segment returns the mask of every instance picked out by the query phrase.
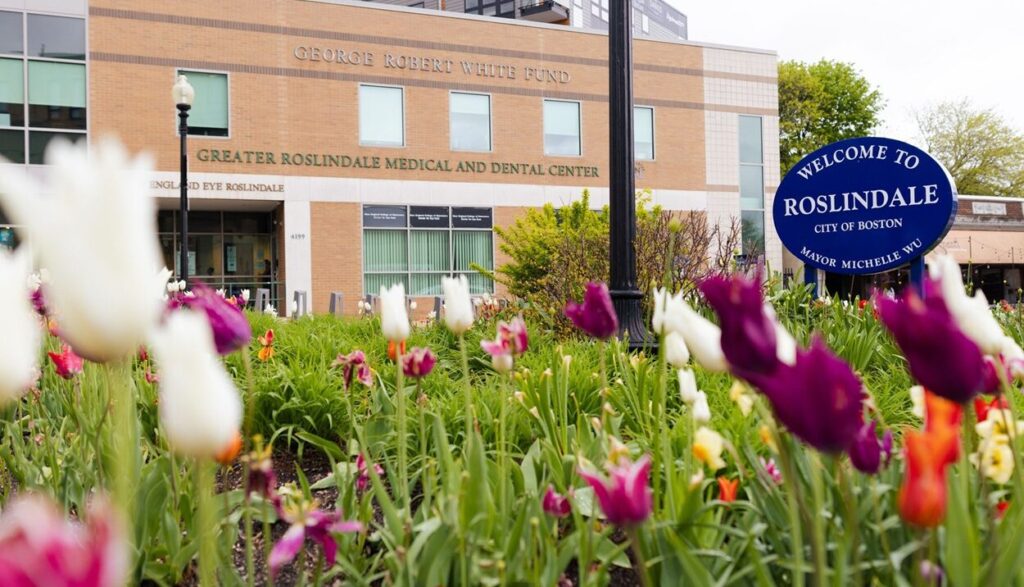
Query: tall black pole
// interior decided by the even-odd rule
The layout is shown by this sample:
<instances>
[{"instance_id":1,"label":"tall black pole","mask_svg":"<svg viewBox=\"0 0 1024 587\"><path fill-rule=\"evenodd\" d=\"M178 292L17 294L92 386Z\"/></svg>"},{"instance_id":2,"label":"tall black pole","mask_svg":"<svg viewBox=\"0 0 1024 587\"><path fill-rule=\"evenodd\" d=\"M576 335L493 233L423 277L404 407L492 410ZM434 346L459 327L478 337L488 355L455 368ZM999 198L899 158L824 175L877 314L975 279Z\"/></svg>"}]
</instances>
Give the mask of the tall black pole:
<instances>
[{"instance_id":1,"label":"tall black pole","mask_svg":"<svg viewBox=\"0 0 1024 587\"><path fill-rule=\"evenodd\" d=\"M180 144L180 212L179 216L180 230L180 262L179 275L180 281L187 282L189 276L188 255L188 179L187 138L188 130L187 121L190 104L177 104L180 122L179 126Z\"/></svg>"},{"instance_id":2,"label":"tall black pole","mask_svg":"<svg viewBox=\"0 0 1024 587\"><path fill-rule=\"evenodd\" d=\"M609 104L610 138L609 180L610 196L610 294L620 322L620 336L628 336L630 348L640 348L650 343L641 308L642 293L637 286L634 239L636 231L633 105L632 11L630 0L618 0L610 3L609 26Z\"/></svg>"}]
</instances>

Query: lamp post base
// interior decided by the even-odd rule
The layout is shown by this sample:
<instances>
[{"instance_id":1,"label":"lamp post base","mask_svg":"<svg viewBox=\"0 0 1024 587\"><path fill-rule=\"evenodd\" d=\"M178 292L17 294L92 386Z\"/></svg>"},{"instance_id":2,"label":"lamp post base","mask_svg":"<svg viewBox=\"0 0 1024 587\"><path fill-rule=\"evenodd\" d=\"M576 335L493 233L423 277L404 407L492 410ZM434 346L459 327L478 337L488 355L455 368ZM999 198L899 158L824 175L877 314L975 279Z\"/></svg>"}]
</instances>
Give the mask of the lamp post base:
<instances>
[{"instance_id":1,"label":"lamp post base","mask_svg":"<svg viewBox=\"0 0 1024 587\"><path fill-rule=\"evenodd\" d=\"M628 349L632 351L656 349L659 342L646 327L641 304L644 294L636 289L627 289L623 290L613 289L609 291L619 322L619 338L627 340Z\"/></svg>"}]
</instances>

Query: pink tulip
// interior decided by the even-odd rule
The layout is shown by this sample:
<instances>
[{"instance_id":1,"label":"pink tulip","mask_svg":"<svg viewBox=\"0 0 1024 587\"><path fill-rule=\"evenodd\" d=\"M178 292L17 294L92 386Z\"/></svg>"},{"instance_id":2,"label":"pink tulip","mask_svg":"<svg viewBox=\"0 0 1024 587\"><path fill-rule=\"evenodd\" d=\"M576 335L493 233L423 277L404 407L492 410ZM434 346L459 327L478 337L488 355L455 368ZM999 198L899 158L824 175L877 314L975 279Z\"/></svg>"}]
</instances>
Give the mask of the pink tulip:
<instances>
[{"instance_id":1,"label":"pink tulip","mask_svg":"<svg viewBox=\"0 0 1024 587\"><path fill-rule=\"evenodd\" d=\"M516 317L511 323L499 322L497 330L497 338L492 341L485 340L481 341L481 346L485 352L491 355L496 369L503 372L509 371L512 367L514 358L520 356L528 349L528 337L525 323L521 317Z\"/></svg>"},{"instance_id":2,"label":"pink tulip","mask_svg":"<svg viewBox=\"0 0 1024 587\"><path fill-rule=\"evenodd\" d=\"M542 506L544 511L548 514L554 517L560 518L568 516L571 512L571 505L567 497L556 492L553 486L549 485L542 499Z\"/></svg>"},{"instance_id":3,"label":"pink tulip","mask_svg":"<svg viewBox=\"0 0 1024 587\"><path fill-rule=\"evenodd\" d=\"M578 473L591 485L598 502L608 521L614 525L626 527L642 524L652 512L652 494L648 484L648 477L651 465L650 457L646 455L636 462L631 464L625 457L619 465L610 468L610 480L596 473L581 468Z\"/></svg>"},{"instance_id":4,"label":"pink tulip","mask_svg":"<svg viewBox=\"0 0 1024 587\"><path fill-rule=\"evenodd\" d=\"M278 517L291 525L274 546L270 554L269 563L272 574L276 574L282 566L291 562L302 549L307 537L319 544L323 550L325 561L328 568L334 565L338 547L334 534L361 532L364 527L362 523L353 520L349 521L342 520L342 511L326 512L318 509L315 501L309 501L299 498L298 500L278 506Z\"/></svg>"},{"instance_id":5,"label":"pink tulip","mask_svg":"<svg viewBox=\"0 0 1024 587\"><path fill-rule=\"evenodd\" d=\"M356 459L356 466L359 474L356 483L357 489L360 491L364 491L369 485L371 481L366 460L361 452ZM385 473L383 467L379 464L374 464L374 470L379 478L381 476Z\"/></svg>"},{"instance_id":6,"label":"pink tulip","mask_svg":"<svg viewBox=\"0 0 1024 587\"><path fill-rule=\"evenodd\" d=\"M107 502L101 500L93 502L88 509L88 521L84 523L68 521L58 507L48 499L37 495L26 495L15 499L5 510L0 521L0 584L9 587L112 587L126 584L128 572L128 546L113 510Z\"/></svg>"},{"instance_id":7,"label":"pink tulip","mask_svg":"<svg viewBox=\"0 0 1024 587\"><path fill-rule=\"evenodd\" d=\"M373 383L371 370L366 361L366 357L364 352L360 350L356 350L346 355L339 354L333 364L333 367L342 368L342 376L346 390L350 388L355 379L365 386L370 387Z\"/></svg>"},{"instance_id":8,"label":"pink tulip","mask_svg":"<svg viewBox=\"0 0 1024 587\"><path fill-rule=\"evenodd\" d=\"M47 352L55 367L56 372L60 377L70 380L76 375L82 372L84 367L84 360L75 353L68 344L63 343L61 349L62 353Z\"/></svg>"}]
</instances>

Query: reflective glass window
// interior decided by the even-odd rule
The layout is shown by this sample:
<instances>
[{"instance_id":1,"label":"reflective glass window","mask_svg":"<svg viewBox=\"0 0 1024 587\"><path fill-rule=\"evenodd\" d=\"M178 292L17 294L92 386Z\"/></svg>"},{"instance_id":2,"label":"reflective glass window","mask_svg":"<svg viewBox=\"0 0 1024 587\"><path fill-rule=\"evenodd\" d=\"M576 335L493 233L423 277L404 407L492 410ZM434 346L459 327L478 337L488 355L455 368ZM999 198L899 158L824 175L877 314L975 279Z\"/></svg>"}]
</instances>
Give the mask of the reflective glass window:
<instances>
[{"instance_id":1,"label":"reflective glass window","mask_svg":"<svg viewBox=\"0 0 1024 587\"><path fill-rule=\"evenodd\" d=\"M365 145L382 146L404 146L404 119L403 88L362 85L359 88L359 129L360 143Z\"/></svg>"},{"instance_id":2,"label":"reflective glass window","mask_svg":"<svg viewBox=\"0 0 1024 587\"><path fill-rule=\"evenodd\" d=\"M22 14L15 12L0 11L0 54L6 54L23 55L24 51L23 35Z\"/></svg>"},{"instance_id":3,"label":"reflective glass window","mask_svg":"<svg viewBox=\"0 0 1024 587\"><path fill-rule=\"evenodd\" d=\"M544 131L544 151L546 155L563 156L577 156L581 155L580 136L580 104L576 102L545 100L543 125Z\"/></svg>"},{"instance_id":4,"label":"reflective glass window","mask_svg":"<svg viewBox=\"0 0 1024 587\"><path fill-rule=\"evenodd\" d=\"M28 61L28 88L29 120L30 126L52 128L85 130L86 126L86 72L85 65L43 61Z\"/></svg>"},{"instance_id":5,"label":"reflective glass window","mask_svg":"<svg viewBox=\"0 0 1024 587\"><path fill-rule=\"evenodd\" d=\"M85 23L84 19L34 14L27 14L28 46L28 56L62 59L85 60L85 42L86 34Z\"/></svg>"},{"instance_id":6,"label":"reflective glass window","mask_svg":"<svg viewBox=\"0 0 1024 587\"><path fill-rule=\"evenodd\" d=\"M179 74L185 75L195 91L195 98L189 113L188 119L189 135L206 136L220 136L225 137L229 135L229 86L227 74L179 70Z\"/></svg>"},{"instance_id":7,"label":"reflective glass window","mask_svg":"<svg viewBox=\"0 0 1024 587\"><path fill-rule=\"evenodd\" d=\"M634 140L635 158L638 160L654 160L654 109L649 107L634 107L634 128L635 142Z\"/></svg>"},{"instance_id":8,"label":"reflective glass window","mask_svg":"<svg viewBox=\"0 0 1024 587\"><path fill-rule=\"evenodd\" d=\"M489 95L454 92L450 94L450 128L451 148L455 150L476 151L491 151L491 114L490 99Z\"/></svg>"}]
</instances>

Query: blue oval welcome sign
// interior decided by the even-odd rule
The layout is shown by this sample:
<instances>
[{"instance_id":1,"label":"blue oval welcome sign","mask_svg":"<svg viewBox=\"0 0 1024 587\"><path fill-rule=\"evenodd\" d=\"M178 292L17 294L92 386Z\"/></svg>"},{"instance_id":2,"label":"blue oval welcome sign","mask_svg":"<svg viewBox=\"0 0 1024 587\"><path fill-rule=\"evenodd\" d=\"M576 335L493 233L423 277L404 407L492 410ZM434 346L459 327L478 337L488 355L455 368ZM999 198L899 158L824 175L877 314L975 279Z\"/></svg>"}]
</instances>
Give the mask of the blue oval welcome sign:
<instances>
[{"instance_id":1,"label":"blue oval welcome sign","mask_svg":"<svg viewBox=\"0 0 1024 587\"><path fill-rule=\"evenodd\" d=\"M924 151L904 142L886 138L865 137L845 140L830 144L803 158L783 179L774 199L773 216L777 232L786 248L807 264L831 272L846 274L865 274L881 272L904 265L927 252L944 237L952 225L957 210L957 194L951 178L942 166Z\"/></svg>"}]
</instances>

